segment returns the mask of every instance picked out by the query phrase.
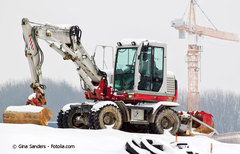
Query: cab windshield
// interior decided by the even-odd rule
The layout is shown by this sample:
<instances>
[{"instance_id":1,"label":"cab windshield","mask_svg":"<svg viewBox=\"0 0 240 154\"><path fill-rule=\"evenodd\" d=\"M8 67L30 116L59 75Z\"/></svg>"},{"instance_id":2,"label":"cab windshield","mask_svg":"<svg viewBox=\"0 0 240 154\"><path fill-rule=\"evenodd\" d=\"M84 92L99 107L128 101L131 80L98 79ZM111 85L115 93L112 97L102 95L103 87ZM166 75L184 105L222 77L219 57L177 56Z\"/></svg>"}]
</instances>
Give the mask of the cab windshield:
<instances>
[{"instance_id":1,"label":"cab windshield","mask_svg":"<svg viewBox=\"0 0 240 154\"><path fill-rule=\"evenodd\" d=\"M117 51L117 55L115 69L114 88L120 91L133 89L134 83L135 64L136 58L137 48L119 48Z\"/></svg>"}]
</instances>

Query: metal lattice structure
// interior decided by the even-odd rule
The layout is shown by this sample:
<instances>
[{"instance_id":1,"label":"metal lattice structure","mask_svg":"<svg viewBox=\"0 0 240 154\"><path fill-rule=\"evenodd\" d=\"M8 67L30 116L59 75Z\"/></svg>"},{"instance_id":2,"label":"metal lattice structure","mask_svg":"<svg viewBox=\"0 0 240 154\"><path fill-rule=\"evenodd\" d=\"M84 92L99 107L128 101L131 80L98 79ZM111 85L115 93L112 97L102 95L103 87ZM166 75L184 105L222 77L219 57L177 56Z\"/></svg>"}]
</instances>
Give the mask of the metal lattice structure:
<instances>
[{"instance_id":1,"label":"metal lattice structure","mask_svg":"<svg viewBox=\"0 0 240 154\"><path fill-rule=\"evenodd\" d=\"M200 60L200 56L202 51L202 47L199 43L199 38L202 36L206 36L224 40L239 42L239 39L237 35L233 33L225 32L217 30L215 26L214 26L211 21L206 15L195 0L191 0L190 3L189 14L188 23L187 23L181 19L175 19L172 23L172 27L173 27L178 30L179 30L179 38L185 38L185 32L189 33L188 34L188 41L187 60L186 60L188 67L188 111L198 111L199 107L199 82ZM215 29L211 28L197 25L196 23L195 10L195 6L198 6L199 8L213 26L214 28Z\"/></svg>"},{"instance_id":2,"label":"metal lattice structure","mask_svg":"<svg viewBox=\"0 0 240 154\"><path fill-rule=\"evenodd\" d=\"M198 86L199 80L200 60L200 55L202 51L202 47L197 45L198 44L189 44L188 47L187 55L187 59L186 61L188 65L188 111L198 111L199 93L199 84Z\"/></svg>"}]
</instances>

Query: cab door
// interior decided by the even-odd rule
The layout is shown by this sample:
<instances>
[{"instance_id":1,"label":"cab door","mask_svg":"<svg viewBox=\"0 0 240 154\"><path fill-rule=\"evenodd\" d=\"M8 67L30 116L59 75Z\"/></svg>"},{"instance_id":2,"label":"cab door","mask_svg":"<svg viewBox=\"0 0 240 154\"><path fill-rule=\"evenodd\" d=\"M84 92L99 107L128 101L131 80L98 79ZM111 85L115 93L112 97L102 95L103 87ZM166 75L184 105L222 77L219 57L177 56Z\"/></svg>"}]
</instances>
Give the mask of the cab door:
<instances>
[{"instance_id":1,"label":"cab door","mask_svg":"<svg viewBox=\"0 0 240 154\"><path fill-rule=\"evenodd\" d=\"M137 48L118 48L117 52L115 68L114 83L114 89L120 91L133 90L134 84L135 65L136 58Z\"/></svg>"},{"instance_id":2,"label":"cab door","mask_svg":"<svg viewBox=\"0 0 240 154\"><path fill-rule=\"evenodd\" d=\"M138 90L151 91L158 92L160 89L162 85L163 81L163 72L164 66L163 68L164 62L164 48L160 47L149 46L147 49L141 51L141 53L139 59L140 61L139 66L140 80L138 84Z\"/></svg>"}]
</instances>

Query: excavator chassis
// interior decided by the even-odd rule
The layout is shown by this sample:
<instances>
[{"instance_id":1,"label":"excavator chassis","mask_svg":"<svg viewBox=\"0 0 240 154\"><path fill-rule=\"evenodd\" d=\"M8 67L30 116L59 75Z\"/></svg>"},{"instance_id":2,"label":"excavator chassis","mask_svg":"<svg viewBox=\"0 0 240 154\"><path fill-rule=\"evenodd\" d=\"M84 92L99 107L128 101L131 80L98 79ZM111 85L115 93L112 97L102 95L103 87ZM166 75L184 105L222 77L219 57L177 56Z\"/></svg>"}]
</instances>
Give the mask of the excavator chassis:
<instances>
[{"instance_id":1,"label":"excavator chassis","mask_svg":"<svg viewBox=\"0 0 240 154\"><path fill-rule=\"evenodd\" d=\"M59 113L58 118L58 128L69 128L92 129L104 129L108 128L119 129L129 132L142 133L146 133L163 134L164 131L168 131L172 134L184 135L194 135L194 132L209 134L209 133L213 132L217 134L217 131L213 128L212 115L203 112L185 113L177 112L172 109L173 105L169 106L161 102L153 104L144 103L136 105L126 104L121 101L111 102L113 101L103 101L96 103L88 103L88 102L76 104L67 104L67 110L65 106ZM180 129L180 125L187 125L187 130L182 130Z\"/></svg>"},{"instance_id":2,"label":"excavator chassis","mask_svg":"<svg viewBox=\"0 0 240 154\"><path fill-rule=\"evenodd\" d=\"M58 117L58 127L63 128L81 128L100 129L111 128L115 129L119 129L132 132L147 132L161 134L166 130L175 135L180 127L180 120L177 112L170 108L179 105L176 103L171 106L165 105L161 102L153 104L146 103L137 105L125 104L121 101L111 102L113 101L102 101L97 103L85 103L74 105L69 105L68 109L60 111Z\"/></svg>"}]
</instances>

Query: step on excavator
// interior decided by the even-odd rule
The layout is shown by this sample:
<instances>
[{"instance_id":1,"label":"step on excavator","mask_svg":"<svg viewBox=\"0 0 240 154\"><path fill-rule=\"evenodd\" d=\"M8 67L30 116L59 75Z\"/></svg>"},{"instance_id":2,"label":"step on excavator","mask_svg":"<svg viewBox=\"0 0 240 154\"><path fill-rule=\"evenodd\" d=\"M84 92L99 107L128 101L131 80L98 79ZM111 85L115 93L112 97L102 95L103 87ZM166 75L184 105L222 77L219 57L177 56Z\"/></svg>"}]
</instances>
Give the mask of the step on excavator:
<instances>
[{"instance_id":1,"label":"step on excavator","mask_svg":"<svg viewBox=\"0 0 240 154\"><path fill-rule=\"evenodd\" d=\"M42 39L65 60L70 60L75 64L77 72L84 86L85 94L86 102L65 105L59 112L57 121L60 128L100 129L109 128L127 130L125 131L139 132L144 131L161 134L166 130L172 134L176 134L180 128L181 122L180 114L172 108L179 106L176 102L178 93L177 86L177 81L174 74L167 70L167 48L166 44L155 41L151 41L143 39L129 40L123 40L117 43L116 50L114 71L110 74L100 69L96 64L94 58L89 56L88 52L84 48L81 42L82 30L77 26L58 26L47 24L46 25L31 22L26 18L22 18L23 37L26 45L25 50L25 54L28 60L32 79L31 87L34 93L30 95L25 107L11 106L6 109L3 116L3 121L10 123L30 123L46 125L52 116L51 111L42 107L46 104L45 95L45 91L46 86L43 84L41 67L44 59L44 55L38 43L38 39Z\"/></svg>"}]
</instances>

